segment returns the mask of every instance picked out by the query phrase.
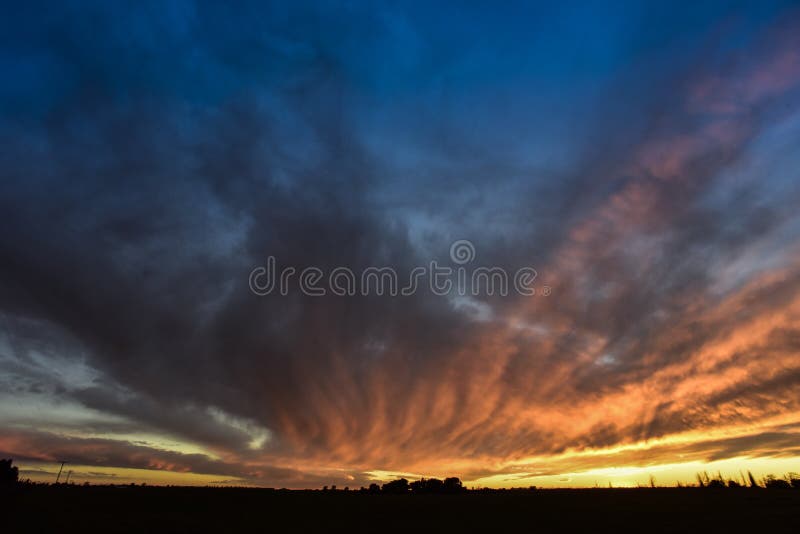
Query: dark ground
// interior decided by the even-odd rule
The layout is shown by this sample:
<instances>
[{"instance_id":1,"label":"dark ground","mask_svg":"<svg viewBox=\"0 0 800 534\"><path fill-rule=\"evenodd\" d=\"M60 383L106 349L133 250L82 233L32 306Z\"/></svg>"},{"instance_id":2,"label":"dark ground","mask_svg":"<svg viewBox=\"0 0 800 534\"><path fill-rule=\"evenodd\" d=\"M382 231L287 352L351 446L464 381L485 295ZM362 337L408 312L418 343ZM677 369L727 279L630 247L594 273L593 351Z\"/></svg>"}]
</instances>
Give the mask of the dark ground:
<instances>
[{"instance_id":1,"label":"dark ground","mask_svg":"<svg viewBox=\"0 0 800 534\"><path fill-rule=\"evenodd\" d=\"M29 532L373 532L621 532L785 532L800 533L800 490L717 489L685 488L560 490L473 492L456 495L392 495L351 492L288 491L228 488L104 487L23 486L11 493L3 492L0 533Z\"/></svg>"}]
</instances>

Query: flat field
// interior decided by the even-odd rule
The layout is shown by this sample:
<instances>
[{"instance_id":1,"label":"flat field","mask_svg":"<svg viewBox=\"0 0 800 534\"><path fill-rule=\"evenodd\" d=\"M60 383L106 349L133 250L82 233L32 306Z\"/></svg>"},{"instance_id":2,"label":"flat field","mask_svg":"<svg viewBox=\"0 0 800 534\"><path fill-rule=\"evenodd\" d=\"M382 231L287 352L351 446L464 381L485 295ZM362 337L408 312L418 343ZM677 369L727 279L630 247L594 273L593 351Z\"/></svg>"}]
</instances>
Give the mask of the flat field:
<instances>
[{"instance_id":1,"label":"flat field","mask_svg":"<svg viewBox=\"0 0 800 534\"><path fill-rule=\"evenodd\" d=\"M23 486L11 492L2 492L3 516L0 532L404 532L685 532L800 532L800 490L682 488L471 491L455 495L390 495L348 491L297 491L243 488Z\"/></svg>"}]
</instances>

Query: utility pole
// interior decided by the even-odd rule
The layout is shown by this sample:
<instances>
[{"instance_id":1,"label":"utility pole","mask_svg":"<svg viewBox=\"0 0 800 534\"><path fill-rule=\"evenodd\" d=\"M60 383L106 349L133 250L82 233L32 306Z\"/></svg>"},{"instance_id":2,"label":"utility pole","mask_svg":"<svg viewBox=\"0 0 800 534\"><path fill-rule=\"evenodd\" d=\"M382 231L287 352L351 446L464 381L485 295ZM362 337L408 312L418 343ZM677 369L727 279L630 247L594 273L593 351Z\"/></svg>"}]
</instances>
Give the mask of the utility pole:
<instances>
[{"instance_id":1,"label":"utility pole","mask_svg":"<svg viewBox=\"0 0 800 534\"><path fill-rule=\"evenodd\" d=\"M61 461L61 465L58 473L57 478L55 483L58 484L60 479L61 474L66 461Z\"/></svg>"},{"instance_id":2,"label":"utility pole","mask_svg":"<svg viewBox=\"0 0 800 534\"><path fill-rule=\"evenodd\" d=\"M71 470L69 470L66 477L65 482L65 484L69 484L69 480L73 471Z\"/></svg>"}]
</instances>

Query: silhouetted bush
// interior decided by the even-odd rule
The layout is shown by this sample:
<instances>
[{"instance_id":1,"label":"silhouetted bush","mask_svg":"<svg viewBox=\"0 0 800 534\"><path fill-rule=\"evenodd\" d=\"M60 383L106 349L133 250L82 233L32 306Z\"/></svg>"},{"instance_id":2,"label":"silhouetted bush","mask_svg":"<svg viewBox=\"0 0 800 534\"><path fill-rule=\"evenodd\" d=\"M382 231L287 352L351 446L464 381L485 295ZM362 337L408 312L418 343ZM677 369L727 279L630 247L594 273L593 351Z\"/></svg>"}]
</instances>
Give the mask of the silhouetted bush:
<instances>
[{"instance_id":1,"label":"silhouetted bush","mask_svg":"<svg viewBox=\"0 0 800 534\"><path fill-rule=\"evenodd\" d=\"M725 480L720 473L714 478L709 477L708 472L700 472L696 474L697 484L700 487L720 489L725 488L737 489L745 487L759 489L765 488L770 489L800 489L800 475L796 473L792 472L785 474L783 478L779 478L774 475L766 475L759 483L749 470L746 477L742 473L740 481L733 479ZM677 487L683 487L679 482Z\"/></svg>"},{"instance_id":2,"label":"silhouetted bush","mask_svg":"<svg viewBox=\"0 0 800 534\"><path fill-rule=\"evenodd\" d=\"M443 489L445 493L458 493L466 491L460 479L456 477L449 477L444 480L443 485Z\"/></svg>"},{"instance_id":3,"label":"silhouetted bush","mask_svg":"<svg viewBox=\"0 0 800 534\"><path fill-rule=\"evenodd\" d=\"M776 478L774 475L767 475L764 479L764 486L768 489L790 489L792 486L788 480Z\"/></svg>"},{"instance_id":4,"label":"silhouetted bush","mask_svg":"<svg viewBox=\"0 0 800 534\"><path fill-rule=\"evenodd\" d=\"M0 484L5 485L12 485L18 483L18 468L12 465L13 461L12 459L0 459Z\"/></svg>"},{"instance_id":5,"label":"silhouetted bush","mask_svg":"<svg viewBox=\"0 0 800 534\"><path fill-rule=\"evenodd\" d=\"M404 478L393 480L380 486L376 483L371 483L368 488L361 486L358 493L382 494L455 494L466 492L494 493L507 491L520 492L530 492L538 490L535 485L528 488L473 488L469 490L463 486L462 481L457 477L448 477L443 480L435 478L424 478L411 482ZM697 484L693 487L709 488L719 490L733 489L742 491L746 488L769 489L800 489L800 474L792 472L785 474L781 479L773 475L768 475L758 480L749 470L746 475L742 472L735 478L725 478L720 471L714 476L705 471L696 473ZM692 487L692 484L687 484L677 481L676 488ZM324 486L322 491L336 491L336 486ZM649 487L657 487L651 478ZM10 460L3 460L5 466L10 465ZM348 491L349 487L345 487L343 491ZM640 488L647 487L641 484Z\"/></svg>"},{"instance_id":6,"label":"silhouetted bush","mask_svg":"<svg viewBox=\"0 0 800 534\"><path fill-rule=\"evenodd\" d=\"M460 479L456 477L448 477L444 481L434 478L426 479L424 478L410 483L410 488L413 494L452 494L466 491Z\"/></svg>"},{"instance_id":7,"label":"silhouetted bush","mask_svg":"<svg viewBox=\"0 0 800 534\"><path fill-rule=\"evenodd\" d=\"M443 491L444 484L442 480L434 478L428 479L423 479L425 478L410 483L410 488L412 492L416 494L429 493L442 493Z\"/></svg>"},{"instance_id":8,"label":"silhouetted bush","mask_svg":"<svg viewBox=\"0 0 800 534\"><path fill-rule=\"evenodd\" d=\"M397 480L396 480L383 484L382 489L382 493L399 494L403 494L408 493L409 489L409 484L408 479L402 478Z\"/></svg>"}]
</instances>

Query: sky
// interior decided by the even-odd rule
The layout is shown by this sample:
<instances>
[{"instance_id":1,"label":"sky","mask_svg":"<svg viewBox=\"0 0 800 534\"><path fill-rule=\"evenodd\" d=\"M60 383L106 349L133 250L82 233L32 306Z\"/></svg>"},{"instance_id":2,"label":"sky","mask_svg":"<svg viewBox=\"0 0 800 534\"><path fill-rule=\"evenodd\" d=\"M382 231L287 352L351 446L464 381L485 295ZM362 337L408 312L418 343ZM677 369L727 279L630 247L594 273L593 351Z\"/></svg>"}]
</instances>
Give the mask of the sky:
<instances>
[{"instance_id":1,"label":"sky","mask_svg":"<svg viewBox=\"0 0 800 534\"><path fill-rule=\"evenodd\" d=\"M467 486L596 486L691 482L698 470L729 475L800 472L800 8L789 2L508 2L145 2L22 2L4 9L0 30L0 455L14 458L22 478L54 482L61 460L74 482L245 485L294 488L355 487L399 477L459 476ZM322 287L334 269L392 268L401 281L432 262L472 275L476 268L535 272L533 292L434 291L424 283L407 294L308 294L298 276L306 268L320 269ZM272 257L278 269L296 269L285 291L254 291Z\"/></svg>"}]
</instances>

